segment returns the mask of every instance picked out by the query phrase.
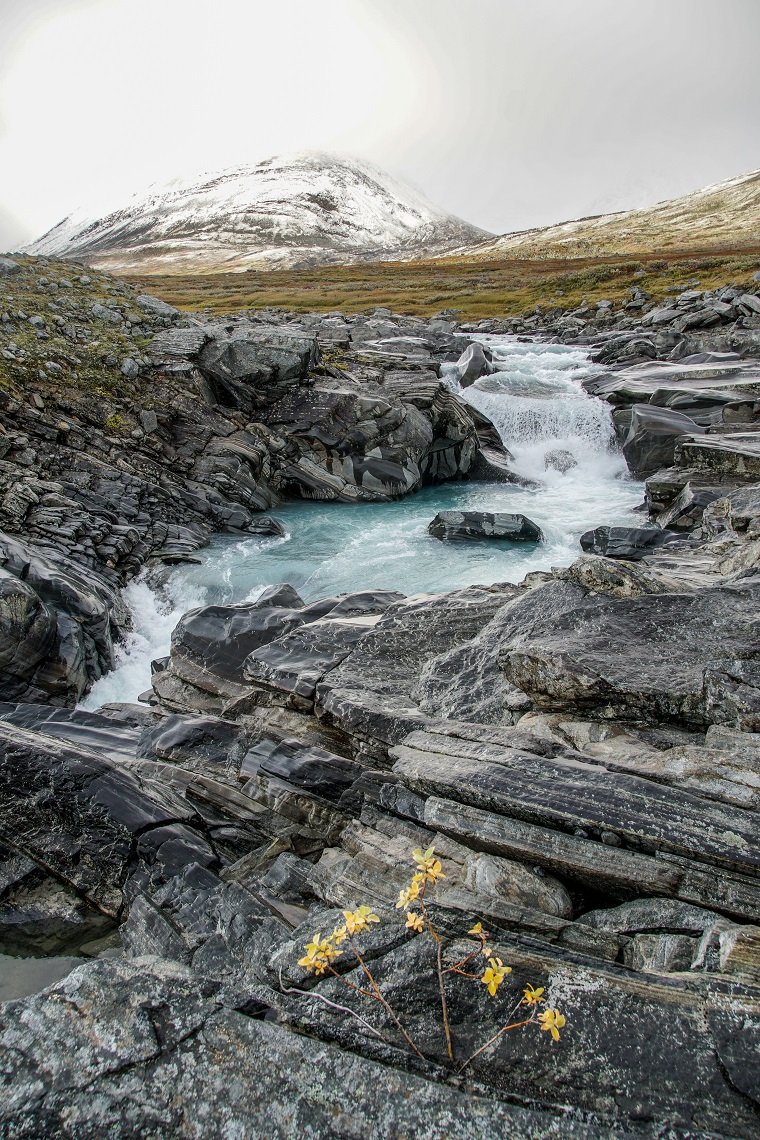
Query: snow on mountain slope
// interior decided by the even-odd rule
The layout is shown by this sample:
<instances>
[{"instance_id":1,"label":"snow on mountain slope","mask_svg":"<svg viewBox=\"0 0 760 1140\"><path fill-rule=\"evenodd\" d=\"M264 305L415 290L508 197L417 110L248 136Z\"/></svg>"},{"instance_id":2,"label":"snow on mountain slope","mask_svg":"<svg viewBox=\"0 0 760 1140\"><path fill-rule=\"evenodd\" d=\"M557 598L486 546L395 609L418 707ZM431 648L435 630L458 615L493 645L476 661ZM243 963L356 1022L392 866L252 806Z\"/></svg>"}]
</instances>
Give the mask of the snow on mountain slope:
<instances>
[{"instance_id":1,"label":"snow on mountain slope","mask_svg":"<svg viewBox=\"0 0 760 1140\"><path fill-rule=\"evenodd\" d=\"M546 227L506 234L476 248L456 251L480 259L491 259L503 257L536 258L566 258L718 247L737 247L760 244L760 169L704 188L679 198L662 202L648 208L584 218Z\"/></svg>"},{"instance_id":2,"label":"snow on mountain slope","mask_svg":"<svg viewBox=\"0 0 760 1140\"><path fill-rule=\"evenodd\" d=\"M412 258L441 254L454 247L476 243L492 236L435 206L421 194L362 160L306 153L173 182L152 191L99 219L74 213L26 248L31 253L69 257L111 271L136 270L142 273L187 273L231 270L308 267L321 264Z\"/></svg>"}]
</instances>

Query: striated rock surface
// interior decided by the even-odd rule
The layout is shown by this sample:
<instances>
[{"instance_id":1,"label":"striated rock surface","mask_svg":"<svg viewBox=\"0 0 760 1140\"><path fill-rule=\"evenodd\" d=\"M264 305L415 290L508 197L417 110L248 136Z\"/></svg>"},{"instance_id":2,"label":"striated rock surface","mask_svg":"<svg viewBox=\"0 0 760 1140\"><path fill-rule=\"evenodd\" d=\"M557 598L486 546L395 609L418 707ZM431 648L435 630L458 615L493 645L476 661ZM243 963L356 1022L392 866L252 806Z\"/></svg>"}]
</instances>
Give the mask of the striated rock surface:
<instances>
[{"instance_id":1,"label":"striated rock surface","mask_svg":"<svg viewBox=\"0 0 760 1140\"><path fill-rule=\"evenodd\" d=\"M541 542L542 536L540 528L524 515L499 512L460 511L451 510L438 513L428 526L428 532L434 537L446 542L482 541Z\"/></svg>"},{"instance_id":2,"label":"striated rock surface","mask_svg":"<svg viewBox=\"0 0 760 1140\"><path fill-rule=\"evenodd\" d=\"M0 1131L11 1137L340 1135L754 1138L760 1105L756 1074L760 1032L760 493L751 463L752 431L735 432L731 407L752 416L750 362L692 361L683 376L606 377L622 437L636 421L643 462L666 462L647 481L648 526L591 531L572 566L502 584L411 596L369 589L306 603L287 582L271 586L253 603L201 607L183 615L166 661L156 662L149 706L107 705L96 714L69 708L96 669L107 668L119 620L117 587L144 561L184 558L218 525L252 532L256 495L381 496L466 471L467 454L485 463L494 437L437 378L436 360L461 358L460 337L447 320L404 325L401 318L268 320L253 336L254 319L185 326L145 297L135 297L133 315L162 322L150 381L175 397L167 425L161 409L142 407L139 432L176 451L175 470L165 452L126 532L104 529L103 548L43 537L36 508L101 518L100 495L130 494L131 444L101 460L39 446L40 465L66 460L79 481L31 483L17 436L2 461L9 534L0 543L0 676L0 948L94 956L44 992L0 1007ZM455 1065L447 1057L433 944L409 928L395 902L413 874L412 849L433 846L443 873L425 896L447 965L481 953L469 930L483 922L490 951L512 969L494 999L477 980L445 975ZM354 988L366 980L348 955L320 976L299 965L306 943L344 922L343 911L368 904L381 918L359 941L366 963L423 1055L411 1053L386 1009ZM529 984L568 1019L556 1043L539 1031L505 1033L456 1072L519 1005ZM343 345L342 367L312 357L328 342ZM215 507L248 515L203 515L196 505L213 486ZM180 432L176 378L192 392ZM730 369L730 401L706 391ZM159 528L156 503L175 514Z\"/></svg>"},{"instance_id":3,"label":"striated rock surface","mask_svg":"<svg viewBox=\"0 0 760 1140\"><path fill-rule=\"evenodd\" d=\"M1 697L73 704L112 663L112 645L123 633L124 614L115 594L144 567L188 560L217 531L266 537L282 534L282 524L264 513L288 497L353 503L390 501L439 480L473 477L515 478L493 425L469 407L439 378L441 360L457 360L470 343L450 322L393 316L296 316L276 311L252 312L221 319L188 316L114 278L67 262L24 256L0 277L0 568L4 573L1 617L11 644ZM22 579L29 590L6 581L7 575Z\"/></svg>"}]
</instances>

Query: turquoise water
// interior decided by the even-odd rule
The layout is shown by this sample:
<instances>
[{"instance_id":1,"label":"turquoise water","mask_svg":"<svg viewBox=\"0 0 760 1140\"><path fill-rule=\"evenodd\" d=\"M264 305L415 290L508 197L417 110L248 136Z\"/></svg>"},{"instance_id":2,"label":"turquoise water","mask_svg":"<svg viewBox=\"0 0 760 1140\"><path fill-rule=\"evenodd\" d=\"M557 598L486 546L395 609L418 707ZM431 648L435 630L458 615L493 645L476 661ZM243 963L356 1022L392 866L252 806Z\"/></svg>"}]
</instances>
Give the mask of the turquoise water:
<instances>
[{"instance_id":1,"label":"turquoise water","mask_svg":"<svg viewBox=\"0 0 760 1140\"><path fill-rule=\"evenodd\" d=\"M583 349L520 343L503 338L485 337L501 370L460 394L494 421L520 473L540 482L538 489L526 490L513 485L458 482L431 487L393 503L349 505L304 501L286 504L272 512L286 527L285 539L216 537L199 555L203 563L177 567L159 589L146 576L130 584L125 593L133 614L133 631L119 651L117 669L96 684L83 705L92 709L107 701L132 700L150 685L150 659L168 653L170 633L182 613L196 605L254 600L265 585L287 580L309 601L334 593L369 588L392 588L408 593L443 591L475 583L518 582L530 571L568 565L580 554L578 539L585 530L601 525L636 525L642 517L631 512L642 501L643 486L629 479L625 463L615 445L609 406L586 395L579 379L593 370ZM427 525L439 510L452 509L522 512L541 526L545 538L542 544L441 543L427 534ZM545 465L548 452L568 452L576 465L563 473ZM444 369L446 381L456 390L460 388L451 369Z\"/></svg>"}]
</instances>

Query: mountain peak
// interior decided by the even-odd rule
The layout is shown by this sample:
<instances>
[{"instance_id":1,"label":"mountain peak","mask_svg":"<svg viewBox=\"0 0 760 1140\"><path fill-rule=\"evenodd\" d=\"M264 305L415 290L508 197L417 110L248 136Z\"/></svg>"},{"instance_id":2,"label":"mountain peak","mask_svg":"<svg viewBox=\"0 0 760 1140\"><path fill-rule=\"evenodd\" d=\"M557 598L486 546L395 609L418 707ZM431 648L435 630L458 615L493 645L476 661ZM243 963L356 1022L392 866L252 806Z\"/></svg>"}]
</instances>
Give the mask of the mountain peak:
<instances>
[{"instance_id":1,"label":"mountain peak","mask_svg":"<svg viewBox=\"0 0 760 1140\"><path fill-rule=\"evenodd\" d=\"M437 255L493 237L431 203L424 195L364 160L316 152L301 152L157 185L100 218L80 212L67 218L27 247L30 253L68 257L111 271L133 270L142 273L185 273L274 268L295 268L370 260L400 260Z\"/></svg>"}]
</instances>

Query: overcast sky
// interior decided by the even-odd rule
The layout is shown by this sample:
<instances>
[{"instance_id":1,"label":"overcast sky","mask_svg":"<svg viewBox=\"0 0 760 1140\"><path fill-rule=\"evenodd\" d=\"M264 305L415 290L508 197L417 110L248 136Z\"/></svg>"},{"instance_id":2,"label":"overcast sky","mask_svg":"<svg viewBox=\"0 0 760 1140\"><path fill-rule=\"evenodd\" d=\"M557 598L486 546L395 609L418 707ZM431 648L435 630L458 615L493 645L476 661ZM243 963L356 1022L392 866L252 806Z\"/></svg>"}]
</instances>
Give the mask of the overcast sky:
<instances>
[{"instance_id":1,"label":"overcast sky","mask_svg":"<svg viewBox=\"0 0 760 1140\"><path fill-rule=\"evenodd\" d=\"M39 235L77 206L113 206L150 183L306 148L357 154L407 180L437 203L488 230L501 232L655 202L760 166L760 0L0 0L0 250Z\"/></svg>"}]
</instances>

